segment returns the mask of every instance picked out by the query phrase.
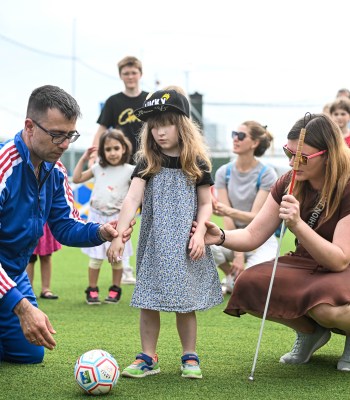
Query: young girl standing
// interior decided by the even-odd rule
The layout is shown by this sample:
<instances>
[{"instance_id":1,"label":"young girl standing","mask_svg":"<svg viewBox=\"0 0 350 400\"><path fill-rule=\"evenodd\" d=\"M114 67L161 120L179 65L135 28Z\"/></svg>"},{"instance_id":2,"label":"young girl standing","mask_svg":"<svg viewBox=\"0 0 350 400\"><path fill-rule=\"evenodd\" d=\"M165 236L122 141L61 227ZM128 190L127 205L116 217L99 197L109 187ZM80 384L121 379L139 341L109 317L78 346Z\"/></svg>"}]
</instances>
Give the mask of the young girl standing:
<instances>
[{"instance_id":1,"label":"young girl standing","mask_svg":"<svg viewBox=\"0 0 350 400\"><path fill-rule=\"evenodd\" d=\"M116 129L109 129L100 138L98 149L99 162L84 171L83 166L88 161L91 154L97 150L95 146L88 148L78 162L73 173L73 183L82 183L94 177L94 187L91 195L89 217L89 221L98 222L102 224L117 219L124 199L129 188L131 175L135 167L128 163L131 152L131 143L122 132ZM103 260L107 259L106 254L109 244L103 243L102 245L94 247L81 249L84 253L90 256L89 269L89 285L85 292L87 304L92 305L101 303L99 299L99 289L97 285L100 270ZM120 286L123 268L123 263L121 259L112 263L112 285L109 289L109 293L105 300L106 303L117 303L120 299L122 291ZM132 253L131 241L127 241L124 257L129 257Z\"/></svg>"},{"instance_id":2,"label":"young girl standing","mask_svg":"<svg viewBox=\"0 0 350 400\"><path fill-rule=\"evenodd\" d=\"M197 327L195 311L208 309L222 302L222 296L219 279L210 249L204 245L205 221L212 213L210 187L213 183L210 173L211 163L209 159L199 130L189 117L190 113L188 101L181 89L172 87L152 94L147 97L143 107L134 112L137 117L146 122L141 132L140 150L137 154L137 162L128 194L125 198L118 222L118 231L123 232L142 202L142 214L137 257L137 281L130 305L141 309L140 318L140 329L142 352L136 356L136 360L122 372L123 376L140 378L160 372L156 347L160 329L160 311L175 312L178 332L182 346L182 376L186 378L201 378L202 374L199 365L199 359L196 353L196 335ZM109 262L113 262L123 255L124 244L116 239L112 243L108 251ZM197 221L199 228L190 240L189 235L193 219Z\"/></svg>"}]
</instances>

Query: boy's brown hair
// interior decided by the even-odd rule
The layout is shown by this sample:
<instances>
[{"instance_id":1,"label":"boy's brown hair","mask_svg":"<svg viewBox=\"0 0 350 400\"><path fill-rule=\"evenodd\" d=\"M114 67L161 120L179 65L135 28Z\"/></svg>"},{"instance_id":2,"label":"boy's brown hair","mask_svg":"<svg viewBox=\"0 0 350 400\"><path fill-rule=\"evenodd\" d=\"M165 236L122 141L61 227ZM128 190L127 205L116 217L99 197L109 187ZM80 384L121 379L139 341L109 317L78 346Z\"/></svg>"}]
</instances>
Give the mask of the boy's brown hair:
<instances>
[{"instance_id":1,"label":"boy's brown hair","mask_svg":"<svg viewBox=\"0 0 350 400\"><path fill-rule=\"evenodd\" d=\"M117 63L118 66L119 74L121 74L121 71L125 66L132 67L138 68L142 76L142 64L140 60L133 56L127 56L125 57Z\"/></svg>"}]
</instances>

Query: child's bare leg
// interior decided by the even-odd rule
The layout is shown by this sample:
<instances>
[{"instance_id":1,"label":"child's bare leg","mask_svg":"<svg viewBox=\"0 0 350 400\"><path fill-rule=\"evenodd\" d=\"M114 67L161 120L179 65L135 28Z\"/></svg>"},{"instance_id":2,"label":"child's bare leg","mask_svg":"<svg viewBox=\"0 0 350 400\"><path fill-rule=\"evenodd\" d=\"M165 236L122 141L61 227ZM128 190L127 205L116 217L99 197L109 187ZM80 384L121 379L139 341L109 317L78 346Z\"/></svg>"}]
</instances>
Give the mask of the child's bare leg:
<instances>
[{"instance_id":1,"label":"child's bare leg","mask_svg":"<svg viewBox=\"0 0 350 400\"><path fill-rule=\"evenodd\" d=\"M44 256L40 256L40 260L41 276L42 293L50 292L51 275L52 271L52 256L50 255L46 255Z\"/></svg>"},{"instance_id":2,"label":"child's bare leg","mask_svg":"<svg viewBox=\"0 0 350 400\"><path fill-rule=\"evenodd\" d=\"M183 354L190 353L195 353L196 349L197 327L196 315L194 311L189 313L176 313L177 330L180 338L183 350Z\"/></svg>"},{"instance_id":3,"label":"child's bare leg","mask_svg":"<svg viewBox=\"0 0 350 400\"><path fill-rule=\"evenodd\" d=\"M123 270L123 262L121 261L119 261L115 263L112 263L112 285L118 286L119 287L121 286L121 282Z\"/></svg>"},{"instance_id":4,"label":"child's bare leg","mask_svg":"<svg viewBox=\"0 0 350 400\"><path fill-rule=\"evenodd\" d=\"M98 277L99 277L100 269L97 269L89 267L89 286L93 288L97 287Z\"/></svg>"},{"instance_id":5,"label":"child's bare leg","mask_svg":"<svg viewBox=\"0 0 350 400\"><path fill-rule=\"evenodd\" d=\"M160 327L160 315L159 311L157 311L146 309L141 309L140 316L140 331L142 350L143 352L151 357L155 356L157 343L159 335Z\"/></svg>"}]
</instances>

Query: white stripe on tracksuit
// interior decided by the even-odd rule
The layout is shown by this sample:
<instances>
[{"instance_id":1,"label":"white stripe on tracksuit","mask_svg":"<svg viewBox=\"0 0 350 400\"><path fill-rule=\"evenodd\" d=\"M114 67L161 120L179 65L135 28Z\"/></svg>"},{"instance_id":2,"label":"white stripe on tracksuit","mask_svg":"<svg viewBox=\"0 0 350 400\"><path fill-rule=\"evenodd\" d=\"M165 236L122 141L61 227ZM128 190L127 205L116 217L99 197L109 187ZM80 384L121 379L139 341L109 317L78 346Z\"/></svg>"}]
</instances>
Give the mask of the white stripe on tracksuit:
<instances>
[{"instance_id":1,"label":"white stripe on tracksuit","mask_svg":"<svg viewBox=\"0 0 350 400\"><path fill-rule=\"evenodd\" d=\"M16 286L16 283L10 279L0 264L0 299L11 289Z\"/></svg>"}]
</instances>

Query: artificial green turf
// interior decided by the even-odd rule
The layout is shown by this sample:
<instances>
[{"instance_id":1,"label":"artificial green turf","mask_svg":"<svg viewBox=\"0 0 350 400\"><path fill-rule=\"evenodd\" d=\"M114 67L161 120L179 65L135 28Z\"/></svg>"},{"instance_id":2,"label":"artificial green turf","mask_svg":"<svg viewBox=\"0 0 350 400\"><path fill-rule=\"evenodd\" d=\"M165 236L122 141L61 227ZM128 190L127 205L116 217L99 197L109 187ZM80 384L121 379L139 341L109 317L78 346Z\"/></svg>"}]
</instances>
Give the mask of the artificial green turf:
<instances>
[{"instance_id":1,"label":"artificial green turf","mask_svg":"<svg viewBox=\"0 0 350 400\"><path fill-rule=\"evenodd\" d=\"M300 366L280 365L278 361L280 356L291 349L294 339L294 332L277 324L266 322L253 383L248 380L251 370L260 327L260 320L246 315L238 319L225 315L222 311L228 299L227 295L223 304L205 312L198 313L198 351L204 376L202 380L186 380L180 377L180 364L181 348L175 325L175 314L161 313L161 328L158 350L161 374L138 380L121 378L112 392L104 397L119 399L257 399L346 399L349 392L348 374L335 371L337 360L342 352L344 337L333 334L331 341L314 355L309 364ZM128 306L133 286L123 286L123 297L118 305L86 306L84 291L87 285L87 257L78 249L65 247L53 256L54 267L52 289L61 296L58 301L38 300L40 308L47 313L56 331L57 346L54 351L46 351L45 362L39 365L16 365L5 363L0 364L0 400L86 399L87 397L76 384L73 375L75 361L82 353L95 348L101 348L111 353L117 360L122 369L133 361L135 354L140 351L138 324L139 311ZM111 271L107 261L102 268L99 284L101 299L106 295L111 279ZM282 252L293 248L293 237L288 233L282 243ZM37 265L34 285L35 293L40 293L38 267ZM137 228L133 240L137 235Z\"/></svg>"}]
</instances>

